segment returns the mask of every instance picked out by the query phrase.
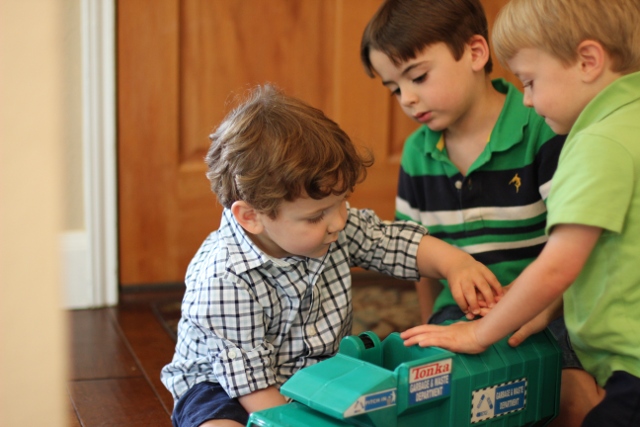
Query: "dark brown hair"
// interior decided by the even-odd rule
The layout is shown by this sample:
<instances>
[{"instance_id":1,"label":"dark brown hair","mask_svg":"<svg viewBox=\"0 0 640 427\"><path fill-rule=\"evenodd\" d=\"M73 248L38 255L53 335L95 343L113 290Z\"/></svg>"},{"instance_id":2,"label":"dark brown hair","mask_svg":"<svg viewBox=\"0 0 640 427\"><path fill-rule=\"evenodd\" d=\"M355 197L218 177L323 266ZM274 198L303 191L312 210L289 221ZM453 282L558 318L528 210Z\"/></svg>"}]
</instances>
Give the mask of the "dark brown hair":
<instances>
[{"instance_id":1,"label":"dark brown hair","mask_svg":"<svg viewBox=\"0 0 640 427\"><path fill-rule=\"evenodd\" d=\"M323 112L295 98L286 95L271 85L265 85L254 88L245 100L229 113L211 136L211 145L205 160L208 167L207 176L210 181L212 190L224 207L230 208L234 201L242 200L273 218L277 217L277 210L281 200L293 201L302 196L320 199L333 194L341 194L354 189L355 185L366 178L366 168L373 164L372 156L359 154L348 136L336 123L325 116Z\"/></svg>"},{"instance_id":2,"label":"dark brown hair","mask_svg":"<svg viewBox=\"0 0 640 427\"><path fill-rule=\"evenodd\" d=\"M435 43L442 42L447 45L455 59L460 60L466 45L473 35L480 35L488 41L488 24L484 10L479 0L387 0L380 7L371 19L365 29L361 40L360 55L366 72L370 77L374 77L374 69L370 61L370 50L377 50L386 54L395 65L414 58L426 47ZM488 75L492 70L492 61L490 56L484 68Z\"/></svg>"}]
</instances>

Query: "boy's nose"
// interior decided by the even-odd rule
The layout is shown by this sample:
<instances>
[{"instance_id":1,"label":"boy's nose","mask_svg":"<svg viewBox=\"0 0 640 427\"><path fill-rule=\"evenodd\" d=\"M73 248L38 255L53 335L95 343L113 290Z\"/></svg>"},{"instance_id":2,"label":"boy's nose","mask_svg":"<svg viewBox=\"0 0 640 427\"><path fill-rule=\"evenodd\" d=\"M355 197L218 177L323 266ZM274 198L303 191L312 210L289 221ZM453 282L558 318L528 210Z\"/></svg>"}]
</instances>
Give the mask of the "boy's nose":
<instances>
[{"instance_id":1,"label":"boy's nose","mask_svg":"<svg viewBox=\"0 0 640 427\"><path fill-rule=\"evenodd\" d=\"M400 104L405 107L409 107L417 102L417 98L416 94L410 91L402 91L401 94L400 100Z\"/></svg>"},{"instance_id":2,"label":"boy's nose","mask_svg":"<svg viewBox=\"0 0 640 427\"><path fill-rule=\"evenodd\" d=\"M533 107L533 102L531 101L531 97L528 93L528 91L525 91L524 94L523 100L523 104L527 107Z\"/></svg>"},{"instance_id":3,"label":"boy's nose","mask_svg":"<svg viewBox=\"0 0 640 427\"><path fill-rule=\"evenodd\" d=\"M346 207L342 207L336 211L335 215L332 215L331 220L327 229L327 234L331 234L342 231L346 225L347 216L347 212Z\"/></svg>"}]
</instances>

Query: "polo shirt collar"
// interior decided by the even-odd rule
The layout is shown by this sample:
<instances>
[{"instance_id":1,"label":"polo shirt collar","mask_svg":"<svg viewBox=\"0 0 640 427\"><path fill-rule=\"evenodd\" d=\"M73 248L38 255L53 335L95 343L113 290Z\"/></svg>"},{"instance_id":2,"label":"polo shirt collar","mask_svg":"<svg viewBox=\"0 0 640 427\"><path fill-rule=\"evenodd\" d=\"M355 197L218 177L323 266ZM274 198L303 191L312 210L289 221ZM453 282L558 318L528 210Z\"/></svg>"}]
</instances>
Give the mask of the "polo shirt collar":
<instances>
[{"instance_id":1,"label":"polo shirt collar","mask_svg":"<svg viewBox=\"0 0 640 427\"><path fill-rule=\"evenodd\" d=\"M640 72L636 72L621 77L610 84L590 101L578 117L569 134L568 139L585 128L593 124L601 121L614 112L628 104L637 101L640 97Z\"/></svg>"},{"instance_id":2,"label":"polo shirt collar","mask_svg":"<svg viewBox=\"0 0 640 427\"><path fill-rule=\"evenodd\" d=\"M530 116L536 113L530 108L523 105L523 94L512 84L507 82L503 79L497 79L493 81L494 87L501 93L506 93L506 98L502 110L492 131L488 146L491 152L498 152L505 151L522 141L524 133L524 129L530 121Z\"/></svg>"},{"instance_id":3,"label":"polo shirt collar","mask_svg":"<svg viewBox=\"0 0 640 427\"><path fill-rule=\"evenodd\" d=\"M506 94L506 98L501 112L489 138L489 141L486 148L475 163L483 164L490 159L492 152L498 152L507 150L524 139L523 138L524 128L529 122L530 115L534 113L532 109L528 108L523 105L523 96L514 85L501 78L492 81L493 87L501 93ZM441 142L442 132L431 132L423 124L423 131L425 135L425 155L429 155L436 159L440 159L445 158L443 145Z\"/></svg>"}]
</instances>

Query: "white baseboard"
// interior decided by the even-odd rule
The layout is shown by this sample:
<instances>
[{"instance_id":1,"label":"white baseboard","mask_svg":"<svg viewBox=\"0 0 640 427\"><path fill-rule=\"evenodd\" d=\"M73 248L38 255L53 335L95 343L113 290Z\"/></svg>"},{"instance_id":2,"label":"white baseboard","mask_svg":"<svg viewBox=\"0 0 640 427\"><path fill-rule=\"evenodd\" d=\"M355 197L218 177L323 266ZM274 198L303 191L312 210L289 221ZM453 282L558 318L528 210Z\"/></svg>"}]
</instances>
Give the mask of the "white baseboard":
<instances>
[{"instance_id":1,"label":"white baseboard","mask_svg":"<svg viewBox=\"0 0 640 427\"><path fill-rule=\"evenodd\" d=\"M62 258L61 263L63 291L62 298L62 304L64 309L78 309L95 307L99 305L94 294L94 287L92 283L91 273L89 235L85 230L79 231L69 231L62 234L61 239L61 252Z\"/></svg>"}]
</instances>

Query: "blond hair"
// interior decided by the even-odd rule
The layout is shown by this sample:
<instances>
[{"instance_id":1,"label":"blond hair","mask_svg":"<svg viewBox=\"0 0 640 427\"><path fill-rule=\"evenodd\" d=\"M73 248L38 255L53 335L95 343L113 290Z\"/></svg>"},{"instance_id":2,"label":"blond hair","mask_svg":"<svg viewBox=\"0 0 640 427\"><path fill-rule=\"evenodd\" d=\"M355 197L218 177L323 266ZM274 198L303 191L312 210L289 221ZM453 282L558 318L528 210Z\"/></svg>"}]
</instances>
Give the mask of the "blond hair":
<instances>
[{"instance_id":1,"label":"blond hair","mask_svg":"<svg viewBox=\"0 0 640 427\"><path fill-rule=\"evenodd\" d=\"M501 9L496 19L492 33L493 47L499 61L503 63L512 58L523 48L534 48L542 50L552 55L568 66L577 60L577 49L580 43L586 40L598 41L609 55L612 61L612 71L624 74L640 70L640 1L636 0L512 0Z\"/></svg>"},{"instance_id":2,"label":"blond hair","mask_svg":"<svg viewBox=\"0 0 640 427\"><path fill-rule=\"evenodd\" d=\"M321 111L308 105L301 100L288 96L273 86L265 85L254 88L242 102L226 116L210 138L212 143L205 159L208 168L207 175L213 191L222 205L228 209L236 201L245 201L257 210L275 218L279 204L284 200L293 201L302 196L320 199L333 194L337 195L353 190L355 185L366 178L366 170L373 162L370 154L362 155L358 153L347 134Z\"/></svg>"}]
</instances>

